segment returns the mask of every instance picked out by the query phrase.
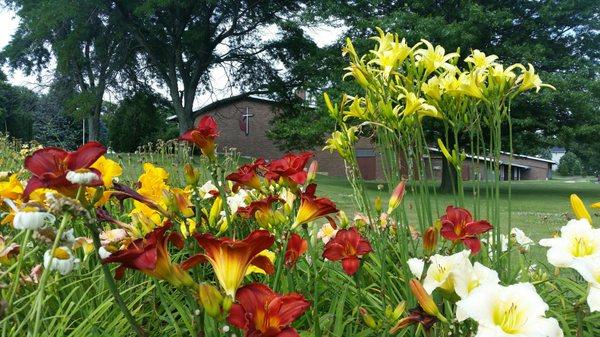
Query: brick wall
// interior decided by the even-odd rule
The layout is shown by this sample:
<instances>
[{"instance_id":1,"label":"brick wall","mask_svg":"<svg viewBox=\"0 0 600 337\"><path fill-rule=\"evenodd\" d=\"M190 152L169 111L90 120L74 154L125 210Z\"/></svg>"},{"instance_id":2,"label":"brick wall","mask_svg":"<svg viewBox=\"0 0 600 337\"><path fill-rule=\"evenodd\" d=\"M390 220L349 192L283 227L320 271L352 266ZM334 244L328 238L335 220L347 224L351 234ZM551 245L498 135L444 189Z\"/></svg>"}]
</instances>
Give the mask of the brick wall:
<instances>
[{"instance_id":1,"label":"brick wall","mask_svg":"<svg viewBox=\"0 0 600 337\"><path fill-rule=\"evenodd\" d=\"M279 150L271 140L267 137L266 133L269 127L269 123L276 111L275 105L267 100L247 99L242 100L209 110L206 114L212 115L218 123L220 134L218 141L218 151L222 151L230 148L234 148L244 156L255 158L261 157L267 159L275 159L280 157L286 153ZM319 164L319 172L334 176L345 176L345 168L343 160L335 153L321 150L322 146L312 150L315 154L315 158ZM240 125L241 115L247 111L254 116L250 117L249 126L249 133L247 136L244 130L240 129ZM196 118L196 123L204 114Z\"/></svg>"}]
</instances>

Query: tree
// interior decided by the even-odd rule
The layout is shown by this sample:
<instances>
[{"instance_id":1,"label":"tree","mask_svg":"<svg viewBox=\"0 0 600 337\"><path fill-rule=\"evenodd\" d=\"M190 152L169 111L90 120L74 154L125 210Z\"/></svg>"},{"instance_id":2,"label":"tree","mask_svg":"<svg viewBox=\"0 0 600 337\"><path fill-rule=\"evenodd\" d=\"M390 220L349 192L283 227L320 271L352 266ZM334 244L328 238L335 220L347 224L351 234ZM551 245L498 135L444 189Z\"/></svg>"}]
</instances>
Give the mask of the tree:
<instances>
[{"instance_id":1,"label":"tree","mask_svg":"<svg viewBox=\"0 0 600 337\"><path fill-rule=\"evenodd\" d=\"M25 87L13 86L0 79L0 131L5 132L14 137L27 141L32 140L34 132L32 125L32 119L39 109L38 96L33 92Z\"/></svg>"},{"instance_id":2,"label":"tree","mask_svg":"<svg viewBox=\"0 0 600 337\"><path fill-rule=\"evenodd\" d=\"M211 71L217 68L224 70L230 85L235 86L242 97L258 93L284 92L296 83L280 69L296 59L295 53L303 49L297 47L311 43L303 36L299 36L297 26L292 20L310 1L292 1L280 0L264 1L248 0L198 1L194 0L134 1L113 0L113 4L120 15L120 21L133 35L140 46L139 53L140 59L148 65L152 75L159 79L168 89L173 107L178 117L180 134L193 127L193 110L195 99L199 91L212 90ZM277 29L279 34L267 34Z\"/></svg>"},{"instance_id":3,"label":"tree","mask_svg":"<svg viewBox=\"0 0 600 337\"><path fill-rule=\"evenodd\" d=\"M139 91L123 99L120 105L115 111L108 121L109 127L109 136L111 147L118 152L134 152L141 145L153 142L166 135L168 127L166 123L166 119L165 102L155 94L145 91Z\"/></svg>"},{"instance_id":4,"label":"tree","mask_svg":"<svg viewBox=\"0 0 600 337\"><path fill-rule=\"evenodd\" d=\"M32 0L5 0L6 4L12 7L20 18L18 29L1 55L13 69L23 69L26 74L40 71L55 59L57 72L63 76L69 76L77 84L78 90L73 100L78 106L78 113L88 118L88 140L97 140L99 136L100 120L104 94L107 88L115 79L117 74L130 59L131 41L126 33L117 23L109 4L103 1L91 0L70 1L62 0L43 2Z\"/></svg>"},{"instance_id":5,"label":"tree","mask_svg":"<svg viewBox=\"0 0 600 337\"><path fill-rule=\"evenodd\" d=\"M557 169L558 173L562 176L570 176L581 175L582 171L581 162L577 155L572 152L567 152L561 158Z\"/></svg>"}]
</instances>

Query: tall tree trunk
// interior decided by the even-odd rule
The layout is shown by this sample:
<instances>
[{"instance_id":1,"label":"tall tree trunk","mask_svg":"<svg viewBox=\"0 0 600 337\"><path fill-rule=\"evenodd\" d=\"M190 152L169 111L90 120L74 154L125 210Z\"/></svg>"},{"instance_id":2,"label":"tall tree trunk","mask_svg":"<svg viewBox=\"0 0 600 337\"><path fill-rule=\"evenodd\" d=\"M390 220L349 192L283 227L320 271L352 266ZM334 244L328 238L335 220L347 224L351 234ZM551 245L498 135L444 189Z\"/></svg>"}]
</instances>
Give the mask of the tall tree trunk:
<instances>
[{"instance_id":1,"label":"tall tree trunk","mask_svg":"<svg viewBox=\"0 0 600 337\"><path fill-rule=\"evenodd\" d=\"M92 114L87 117L88 134L87 141L98 141L99 139L100 116L100 114L94 111Z\"/></svg>"},{"instance_id":2,"label":"tall tree trunk","mask_svg":"<svg viewBox=\"0 0 600 337\"><path fill-rule=\"evenodd\" d=\"M454 167L450 165L446 158L442 156L442 173L441 182L439 190L444 193L453 193L458 190L457 173Z\"/></svg>"}]
</instances>

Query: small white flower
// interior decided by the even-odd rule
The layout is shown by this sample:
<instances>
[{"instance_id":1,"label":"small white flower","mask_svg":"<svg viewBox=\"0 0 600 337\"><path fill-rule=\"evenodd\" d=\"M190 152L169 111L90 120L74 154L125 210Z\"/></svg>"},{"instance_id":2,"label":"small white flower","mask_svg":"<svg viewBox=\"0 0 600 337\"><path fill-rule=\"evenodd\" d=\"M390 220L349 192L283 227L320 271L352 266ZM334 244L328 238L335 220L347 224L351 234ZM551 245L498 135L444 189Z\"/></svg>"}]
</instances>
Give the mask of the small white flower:
<instances>
[{"instance_id":1,"label":"small white flower","mask_svg":"<svg viewBox=\"0 0 600 337\"><path fill-rule=\"evenodd\" d=\"M113 254L104 248L106 247L100 247L98 251L99 255L101 259L105 259L112 255Z\"/></svg>"},{"instance_id":2,"label":"small white flower","mask_svg":"<svg viewBox=\"0 0 600 337\"><path fill-rule=\"evenodd\" d=\"M578 220L570 220L566 225L561 228L561 237L540 240L539 244L546 247L550 247L547 253L548 262L557 267L573 268L579 271L583 268L592 260L596 260L600 255L600 229L593 229L587 219L583 218Z\"/></svg>"},{"instance_id":3,"label":"small white flower","mask_svg":"<svg viewBox=\"0 0 600 337\"><path fill-rule=\"evenodd\" d=\"M99 237L102 245L107 245L111 243L115 243L119 242L123 240L127 237L127 233L124 229L118 228L117 229L113 229L104 231L100 233Z\"/></svg>"},{"instance_id":4,"label":"small white flower","mask_svg":"<svg viewBox=\"0 0 600 337\"><path fill-rule=\"evenodd\" d=\"M407 263L409 268L412 274L418 279L420 279L424 270L425 263L424 260L417 258L412 258L407 261Z\"/></svg>"},{"instance_id":5,"label":"small white flower","mask_svg":"<svg viewBox=\"0 0 600 337\"><path fill-rule=\"evenodd\" d=\"M92 171L88 170L79 170L77 171L68 171L66 177L68 181L74 184L81 185L89 185L99 180L98 174Z\"/></svg>"},{"instance_id":6,"label":"small white flower","mask_svg":"<svg viewBox=\"0 0 600 337\"><path fill-rule=\"evenodd\" d=\"M228 325L224 325L222 328L222 332L226 333L230 331L230 327Z\"/></svg>"},{"instance_id":7,"label":"small white flower","mask_svg":"<svg viewBox=\"0 0 600 337\"><path fill-rule=\"evenodd\" d=\"M511 235L519 245L526 249L530 247L528 246L534 245L534 241L525 234L521 229L515 227L511 229Z\"/></svg>"},{"instance_id":8,"label":"small white flower","mask_svg":"<svg viewBox=\"0 0 600 337\"><path fill-rule=\"evenodd\" d=\"M71 251L68 247L63 246L55 249L53 254L49 249L44 254L44 267L50 270L57 270L61 275L65 275L69 273L79 265L79 259L75 258Z\"/></svg>"},{"instance_id":9,"label":"small white flower","mask_svg":"<svg viewBox=\"0 0 600 337\"><path fill-rule=\"evenodd\" d=\"M494 233L490 232L488 234L488 238L482 238L481 241L487 245L489 256L493 256L496 251L496 248L494 244L493 245L494 239L493 234ZM501 251L503 252L507 252L509 247L509 240L508 236L504 234L500 234L501 247Z\"/></svg>"},{"instance_id":10,"label":"small white flower","mask_svg":"<svg viewBox=\"0 0 600 337\"><path fill-rule=\"evenodd\" d=\"M327 222L320 228L317 234L317 238L321 239L325 245L326 244L330 241L331 237L332 238L337 234L338 230L334 228L333 227L329 222Z\"/></svg>"},{"instance_id":11,"label":"small white flower","mask_svg":"<svg viewBox=\"0 0 600 337\"><path fill-rule=\"evenodd\" d=\"M63 233L61 239L61 240L68 243L72 243L75 242L74 231L74 229L72 228Z\"/></svg>"},{"instance_id":12,"label":"small white flower","mask_svg":"<svg viewBox=\"0 0 600 337\"><path fill-rule=\"evenodd\" d=\"M520 283L504 287L496 284L490 284L481 286L472 291L468 297L457 302L457 318L460 322L470 318L478 323L477 337L508 337L512 336L525 337L562 337L563 333L558 324L557 320L553 318L546 318L545 313L549 308L530 283Z\"/></svg>"},{"instance_id":13,"label":"small white flower","mask_svg":"<svg viewBox=\"0 0 600 337\"><path fill-rule=\"evenodd\" d=\"M31 230L36 230L42 227L48 223L54 223L56 217L52 214L44 211L40 208L36 207L26 207L16 213L13 222L13 226L15 229L24 230L30 229Z\"/></svg>"}]
</instances>

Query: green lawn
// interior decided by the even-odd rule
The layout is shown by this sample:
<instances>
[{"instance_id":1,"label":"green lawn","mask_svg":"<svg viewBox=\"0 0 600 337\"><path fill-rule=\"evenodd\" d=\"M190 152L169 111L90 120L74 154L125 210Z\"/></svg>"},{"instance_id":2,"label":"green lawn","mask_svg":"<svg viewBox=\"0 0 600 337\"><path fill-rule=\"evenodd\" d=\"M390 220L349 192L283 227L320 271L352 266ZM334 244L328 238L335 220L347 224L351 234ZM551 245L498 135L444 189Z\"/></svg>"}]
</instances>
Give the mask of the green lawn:
<instances>
[{"instance_id":1,"label":"green lawn","mask_svg":"<svg viewBox=\"0 0 600 337\"><path fill-rule=\"evenodd\" d=\"M571 213L570 208L569 197L571 193L577 193L587 205L600 200L600 184L589 182L577 182L561 179L562 180L538 181L518 181L512 182L512 225L522 229L534 239L546 237L554 230L565 224L567 215ZM329 197L337 203L339 208L351 215L355 209L352 189L346 179L323 176L318 178L319 186L317 193ZM501 221L504 227L508 218L508 183L502 183L501 188ZM445 207L456 203L453 194L437 194L437 202L440 214L444 211ZM386 201L389 194L387 191L377 191L377 183L367 183L370 198L374 198L379 195ZM472 208L474 203L472 182L466 182L465 204L467 208ZM406 197L408 204L409 221L416 222L416 213L412 197L409 192ZM436 205L435 200L431 204Z\"/></svg>"},{"instance_id":2,"label":"green lawn","mask_svg":"<svg viewBox=\"0 0 600 337\"><path fill-rule=\"evenodd\" d=\"M564 225L570 210L569 195L576 192L588 205L594 202L600 201L600 185L580 177L560 177L554 180L546 181L512 181L512 225L522 229L535 240L546 237L553 231ZM170 181L173 186L183 185L183 164L189 161L189 157L181 155L131 154L121 154L110 156L120 161L125 169L121 180L130 184L136 181L142 170L142 163L151 162L167 169L171 173ZM317 180L318 185L317 194L321 196L327 196L337 203L338 207L352 217L356 210L352 189L346 178L320 175ZM501 190L502 205L501 220L502 226L506 226L508 215L508 183L502 183ZM437 194L437 203L434 199L431 205L438 205L439 214L442 214L446 206L455 204L455 197L451 194ZM378 191L377 186L380 182L367 182L369 197L373 199L379 194L386 203L389 195L388 191ZM407 193L406 199L408 207L409 222L416 224L417 220L414 202L411 194ZM472 209L474 204L473 189L473 182L465 182L466 207ZM199 167L200 157L194 157L194 166ZM233 170L236 164L228 161L227 166ZM439 182L431 182L431 189L437 186ZM242 158L235 158L239 162L247 162ZM208 174L204 171L204 180L208 180ZM486 214L483 210L482 217Z\"/></svg>"}]
</instances>

